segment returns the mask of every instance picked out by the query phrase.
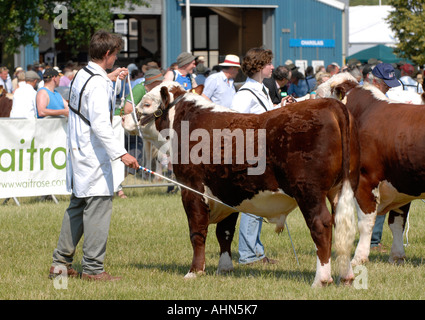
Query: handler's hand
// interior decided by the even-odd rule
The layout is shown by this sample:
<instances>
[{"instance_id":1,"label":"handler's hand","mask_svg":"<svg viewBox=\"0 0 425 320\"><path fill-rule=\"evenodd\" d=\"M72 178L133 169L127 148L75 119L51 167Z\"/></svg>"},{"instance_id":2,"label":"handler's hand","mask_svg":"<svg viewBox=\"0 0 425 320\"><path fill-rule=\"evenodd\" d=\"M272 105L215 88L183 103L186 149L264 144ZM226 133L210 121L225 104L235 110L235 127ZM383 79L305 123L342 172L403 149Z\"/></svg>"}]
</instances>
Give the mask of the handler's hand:
<instances>
[{"instance_id":1,"label":"handler's hand","mask_svg":"<svg viewBox=\"0 0 425 320\"><path fill-rule=\"evenodd\" d=\"M127 153L122 156L121 155L121 160L124 164L125 165L130 168L134 169L138 169L139 167L139 165L136 159L128 153Z\"/></svg>"},{"instance_id":2,"label":"handler's hand","mask_svg":"<svg viewBox=\"0 0 425 320\"><path fill-rule=\"evenodd\" d=\"M129 74L128 69L123 67L124 68L118 68L112 72L108 74L108 78L112 81L116 81L118 76L120 80L122 80Z\"/></svg>"},{"instance_id":3,"label":"handler's hand","mask_svg":"<svg viewBox=\"0 0 425 320\"><path fill-rule=\"evenodd\" d=\"M282 97L281 104L282 107L286 105L287 104L289 104L297 102L292 96L287 96L283 98Z\"/></svg>"}]
</instances>

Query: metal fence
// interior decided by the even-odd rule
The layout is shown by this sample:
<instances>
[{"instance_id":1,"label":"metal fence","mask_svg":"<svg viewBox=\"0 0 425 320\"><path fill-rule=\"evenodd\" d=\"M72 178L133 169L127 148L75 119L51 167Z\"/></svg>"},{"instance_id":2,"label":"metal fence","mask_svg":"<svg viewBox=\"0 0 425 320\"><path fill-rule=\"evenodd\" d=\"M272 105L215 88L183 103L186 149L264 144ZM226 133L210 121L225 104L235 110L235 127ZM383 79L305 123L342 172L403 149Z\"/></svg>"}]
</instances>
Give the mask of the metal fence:
<instances>
[{"instance_id":1,"label":"metal fence","mask_svg":"<svg viewBox=\"0 0 425 320\"><path fill-rule=\"evenodd\" d=\"M132 136L125 133L125 146L128 152L137 159L140 165L159 173L167 177L172 177L172 171L168 156L159 152L157 148L150 143L137 136ZM155 187L173 186L173 184L152 175L141 170L139 171L125 167L125 179L122 185L123 188L132 188Z\"/></svg>"}]
</instances>

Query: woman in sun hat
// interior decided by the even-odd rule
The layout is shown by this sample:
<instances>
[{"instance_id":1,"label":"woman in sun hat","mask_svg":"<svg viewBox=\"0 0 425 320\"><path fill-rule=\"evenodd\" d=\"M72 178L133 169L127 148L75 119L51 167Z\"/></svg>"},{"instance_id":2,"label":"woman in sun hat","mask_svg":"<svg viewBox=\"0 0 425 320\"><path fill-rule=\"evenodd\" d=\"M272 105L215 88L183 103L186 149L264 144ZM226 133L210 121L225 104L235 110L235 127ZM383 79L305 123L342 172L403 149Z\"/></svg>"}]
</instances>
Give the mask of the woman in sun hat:
<instances>
[{"instance_id":1,"label":"woman in sun hat","mask_svg":"<svg viewBox=\"0 0 425 320\"><path fill-rule=\"evenodd\" d=\"M203 93L202 95L206 98L219 105L231 108L232 101L234 96L236 92L234 85L234 81L240 69L240 61L239 57L235 55L230 54L225 57L223 62L219 64L222 68L220 72L212 74L207 77L205 81Z\"/></svg>"}]
</instances>

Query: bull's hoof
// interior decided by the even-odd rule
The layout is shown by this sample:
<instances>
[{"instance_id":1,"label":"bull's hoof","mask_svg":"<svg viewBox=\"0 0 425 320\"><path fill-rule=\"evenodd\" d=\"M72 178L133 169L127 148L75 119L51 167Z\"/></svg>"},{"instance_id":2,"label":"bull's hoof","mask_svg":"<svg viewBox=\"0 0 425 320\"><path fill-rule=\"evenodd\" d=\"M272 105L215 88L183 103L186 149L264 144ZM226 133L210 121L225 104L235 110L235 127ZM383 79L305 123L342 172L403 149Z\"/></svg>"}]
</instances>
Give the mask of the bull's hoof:
<instances>
[{"instance_id":1,"label":"bull's hoof","mask_svg":"<svg viewBox=\"0 0 425 320\"><path fill-rule=\"evenodd\" d=\"M217 275L226 275L230 274L235 270L232 268L230 269L217 269L216 274Z\"/></svg>"},{"instance_id":2,"label":"bull's hoof","mask_svg":"<svg viewBox=\"0 0 425 320\"><path fill-rule=\"evenodd\" d=\"M315 280L312 285L312 288L323 288L328 286L332 284L333 284L333 279L331 278L327 280Z\"/></svg>"},{"instance_id":3,"label":"bull's hoof","mask_svg":"<svg viewBox=\"0 0 425 320\"><path fill-rule=\"evenodd\" d=\"M368 262L369 261L368 257L357 257L355 256L352 260L351 262L352 266L362 265Z\"/></svg>"},{"instance_id":4,"label":"bull's hoof","mask_svg":"<svg viewBox=\"0 0 425 320\"><path fill-rule=\"evenodd\" d=\"M197 278L199 276L205 275L205 272L203 271L199 271L193 272L189 271L184 277L185 280L188 280Z\"/></svg>"},{"instance_id":5,"label":"bull's hoof","mask_svg":"<svg viewBox=\"0 0 425 320\"><path fill-rule=\"evenodd\" d=\"M223 274L227 274L234 271L233 264L232 260L228 252L224 252L220 257L218 266L216 274L218 275Z\"/></svg>"},{"instance_id":6,"label":"bull's hoof","mask_svg":"<svg viewBox=\"0 0 425 320\"><path fill-rule=\"evenodd\" d=\"M405 261L406 257L405 255L401 256L394 256L390 255L389 259L389 263L399 265L403 265Z\"/></svg>"},{"instance_id":7,"label":"bull's hoof","mask_svg":"<svg viewBox=\"0 0 425 320\"><path fill-rule=\"evenodd\" d=\"M344 286L352 286L352 285L354 281L354 277L349 277L351 278L340 278L340 284L342 284Z\"/></svg>"}]
</instances>

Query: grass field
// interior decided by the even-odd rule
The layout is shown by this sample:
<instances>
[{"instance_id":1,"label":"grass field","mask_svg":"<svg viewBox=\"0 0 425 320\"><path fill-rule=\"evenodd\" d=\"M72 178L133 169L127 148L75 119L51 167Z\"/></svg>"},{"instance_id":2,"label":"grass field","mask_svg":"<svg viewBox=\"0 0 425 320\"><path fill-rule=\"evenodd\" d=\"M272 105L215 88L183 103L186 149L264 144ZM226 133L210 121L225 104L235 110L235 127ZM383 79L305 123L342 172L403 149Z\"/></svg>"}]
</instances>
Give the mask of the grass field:
<instances>
[{"instance_id":1,"label":"grass field","mask_svg":"<svg viewBox=\"0 0 425 320\"><path fill-rule=\"evenodd\" d=\"M215 273L218 262L218 246L215 236L215 225L210 225L206 254L206 275L193 280L183 280L192 260L192 251L189 239L187 222L179 194L167 195L164 188L126 189L129 199L115 199L105 264L106 270L113 275L124 276L122 281L114 283L87 282L77 279L69 279L64 289L59 289L47 278L53 250L56 246L64 211L70 202L67 196L59 197L59 204L38 201L38 198L20 198L21 207L11 201L0 207L0 300L88 300L92 299L113 300L184 300L188 299L215 300L286 300L290 299L313 300L321 299L332 300L361 300L390 299L399 300L410 299L417 300L425 298L425 245L424 232L425 228L424 203L416 200L411 207L409 245L406 249L407 259L404 265L399 266L388 264L388 253L372 253L362 275L367 276L362 284L365 289L357 289L334 284L324 289L311 289L315 273L316 261L314 246L302 216L298 209L290 214L287 220L299 260L297 264L286 229L281 235L274 234L274 225L263 223L262 240L269 257L279 260L278 265L268 266L257 265L243 266L237 264L237 252L238 234L233 241L233 256L235 271L229 275L218 277ZM392 239L389 227L385 224L383 242L390 249ZM81 243L74 260L74 267L81 272Z\"/></svg>"}]
</instances>

